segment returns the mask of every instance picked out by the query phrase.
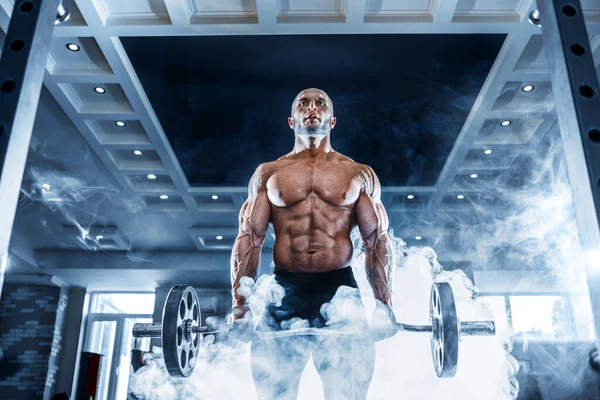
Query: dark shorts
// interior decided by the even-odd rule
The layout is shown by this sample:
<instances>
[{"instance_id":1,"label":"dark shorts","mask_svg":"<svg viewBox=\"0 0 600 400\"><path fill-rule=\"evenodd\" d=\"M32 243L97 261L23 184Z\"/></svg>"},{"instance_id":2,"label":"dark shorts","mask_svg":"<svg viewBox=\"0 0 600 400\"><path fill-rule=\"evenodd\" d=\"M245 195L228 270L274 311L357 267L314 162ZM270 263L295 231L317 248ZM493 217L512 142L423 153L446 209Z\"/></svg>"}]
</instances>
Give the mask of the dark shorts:
<instances>
[{"instance_id":1,"label":"dark shorts","mask_svg":"<svg viewBox=\"0 0 600 400\"><path fill-rule=\"evenodd\" d=\"M311 273L289 272L275 269L275 282L283 288L285 293L281 305L267 304L261 320L263 329L279 330L285 327L286 323L295 319L307 320L310 327L321 328L325 326L326 320L320 312L322 305L331 301L340 286L346 286L357 289L358 286L350 266L341 269L319 273Z\"/></svg>"}]
</instances>

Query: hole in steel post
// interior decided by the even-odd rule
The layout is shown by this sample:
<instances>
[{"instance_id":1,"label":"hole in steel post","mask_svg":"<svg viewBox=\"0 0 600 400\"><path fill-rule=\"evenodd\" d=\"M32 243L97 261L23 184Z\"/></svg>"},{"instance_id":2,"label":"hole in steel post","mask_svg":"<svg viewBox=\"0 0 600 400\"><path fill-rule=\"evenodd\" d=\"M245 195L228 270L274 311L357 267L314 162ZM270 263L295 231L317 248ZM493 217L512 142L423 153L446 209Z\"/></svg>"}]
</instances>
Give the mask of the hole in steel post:
<instances>
[{"instance_id":1,"label":"hole in steel post","mask_svg":"<svg viewBox=\"0 0 600 400\"><path fill-rule=\"evenodd\" d=\"M573 54L577 56L581 56L585 54L585 50L584 47L579 44L574 44L572 45L571 45L570 49L572 53Z\"/></svg>"},{"instance_id":2,"label":"hole in steel post","mask_svg":"<svg viewBox=\"0 0 600 400\"><path fill-rule=\"evenodd\" d=\"M4 81L0 87L0 91L4 93L8 93L12 92L15 88L16 86L15 82L11 80L6 80L8 81Z\"/></svg>"},{"instance_id":3,"label":"hole in steel post","mask_svg":"<svg viewBox=\"0 0 600 400\"><path fill-rule=\"evenodd\" d=\"M577 13L576 9L572 6L571 5L567 5L562 8L562 11L565 16L572 17L576 15Z\"/></svg>"},{"instance_id":4,"label":"hole in steel post","mask_svg":"<svg viewBox=\"0 0 600 400\"><path fill-rule=\"evenodd\" d=\"M590 98L594 96L594 91L590 86L586 85L582 85L581 87L580 85L579 91L582 96L586 98Z\"/></svg>"},{"instance_id":5,"label":"hole in steel post","mask_svg":"<svg viewBox=\"0 0 600 400\"><path fill-rule=\"evenodd\" d=\"M18 51L22 50L25 46L25 42L22 40L16 39L18 40L13 41L10 46L10 49L14 51Z\"/></svg>"},{"instance_id":6,"label":"hole in steel post","mask_svg":"<svg viewBox=\"0 0 600 400\"><path fill-rule=\"evenodd\" d=\"M34 3L30 1L25 1L23 2L22 2L19 8L21 12L28 13L32 11L34 7Z\"/></svg>"},{"instance_id":7,"label":"hole in steel post","mask_svg":"<svg viewBox=\"0 0 600 400\"><path fill-rule=\"evenodd\" d=\"M600 141L600 130L596 129L591 129L588 134L590 140L596 143L599 143Z\"/></svg>"}]
</instances>

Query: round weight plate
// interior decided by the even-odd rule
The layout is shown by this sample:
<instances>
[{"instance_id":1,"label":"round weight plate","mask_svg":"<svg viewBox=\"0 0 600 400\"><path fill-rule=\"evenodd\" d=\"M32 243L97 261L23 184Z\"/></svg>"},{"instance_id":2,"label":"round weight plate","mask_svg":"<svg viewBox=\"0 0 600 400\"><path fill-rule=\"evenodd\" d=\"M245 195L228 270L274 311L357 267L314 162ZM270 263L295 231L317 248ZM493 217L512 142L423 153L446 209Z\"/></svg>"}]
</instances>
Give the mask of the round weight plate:
<instances>
[{"instance_id":1,"label":"round weight plate","mask_svg":"<svg viewBox=\"0 0 600 400\"><path fill-rule=\"evenodd\" d=\"M433 327L431 337L431 348L434 367L438 377L453 377L456 372L458 356L459 336L459 330L454 297L451 285L445 282L433 283L430 295L430 322Z\"/></svg>"},{"instance_id":2,"label":"round weight plate","mask_svg":"<svg viewBox=\"0 0 600 400\"><path fill-rule=\"evenodd\" d=\"M194 369L198 353L200 338L198 334L192 332L192 328L199 325L201 320L200 306L196 292L191 286L183 285L177 285L172 287L166 299L163 311L162 330L162 343L165 362L166 367L170 375L174 377L187 377L191 375Z\"/></svg>"}]
</instances>

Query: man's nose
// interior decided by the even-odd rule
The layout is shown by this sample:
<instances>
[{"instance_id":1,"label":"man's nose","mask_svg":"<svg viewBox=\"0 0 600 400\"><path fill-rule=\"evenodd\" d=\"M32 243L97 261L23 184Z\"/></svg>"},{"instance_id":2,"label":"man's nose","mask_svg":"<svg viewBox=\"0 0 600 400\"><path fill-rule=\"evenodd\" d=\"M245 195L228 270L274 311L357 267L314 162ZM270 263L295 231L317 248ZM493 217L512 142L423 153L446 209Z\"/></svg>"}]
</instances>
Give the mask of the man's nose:
<instances>
[{"instance_id":1,"label":"man's nose","mask_svg":"<svg viewBox=\"0 0 600 400\"><path fill-rule=\"evenodd\" d=\"M316 106L316 102L312 101L309 103L308 110L316 110L317 108Z\"/></svg>"}]
</instances>

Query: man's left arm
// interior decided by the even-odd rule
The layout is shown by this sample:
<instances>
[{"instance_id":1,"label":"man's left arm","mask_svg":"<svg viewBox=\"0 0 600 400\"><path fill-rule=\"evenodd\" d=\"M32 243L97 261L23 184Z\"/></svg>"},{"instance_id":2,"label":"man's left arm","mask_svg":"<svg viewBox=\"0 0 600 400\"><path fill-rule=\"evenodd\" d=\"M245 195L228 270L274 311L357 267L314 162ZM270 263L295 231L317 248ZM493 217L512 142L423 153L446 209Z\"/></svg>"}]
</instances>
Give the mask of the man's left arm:
<instances>
[{"instance_id":1,"label":"man's left arm","mask_svg":"<svg viewBox=\"0 0 600 400\"><path fill-rule=\"evenodd\" d=\"M388 234L389 220L385 209L381 201L381 188L380 183L375 173L370 167L366 167L363 176L364 185L356 206L356 216L357 222L363 242L366 256L366 267L367 277L372 288L375 298L391 308L392 304L391 276L394 265L394 254Z\"/></svg>"}]
</instances>

